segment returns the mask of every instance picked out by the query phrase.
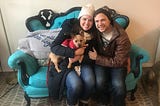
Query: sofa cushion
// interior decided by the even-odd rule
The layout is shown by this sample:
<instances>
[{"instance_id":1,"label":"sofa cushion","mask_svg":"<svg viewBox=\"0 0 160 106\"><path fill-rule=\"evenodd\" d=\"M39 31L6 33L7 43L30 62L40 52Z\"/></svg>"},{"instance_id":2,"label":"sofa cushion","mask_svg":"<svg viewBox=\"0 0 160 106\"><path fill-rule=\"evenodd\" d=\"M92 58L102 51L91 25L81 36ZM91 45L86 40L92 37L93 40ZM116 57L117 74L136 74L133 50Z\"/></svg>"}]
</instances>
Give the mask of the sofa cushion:
<instances>
[{"instance_id":1,"label":"sofa cushion","mask_svg":"<svg viewBox=\"0 0 160 106\"><path fill-rule=\"evenodd\" d=\"M40 67L37 73L36 73L30 77L29 81L29 85L32 86L39 88L46 88L47 85L46 82L47 68L48 67Z\"/></svg>"}]
</instances>

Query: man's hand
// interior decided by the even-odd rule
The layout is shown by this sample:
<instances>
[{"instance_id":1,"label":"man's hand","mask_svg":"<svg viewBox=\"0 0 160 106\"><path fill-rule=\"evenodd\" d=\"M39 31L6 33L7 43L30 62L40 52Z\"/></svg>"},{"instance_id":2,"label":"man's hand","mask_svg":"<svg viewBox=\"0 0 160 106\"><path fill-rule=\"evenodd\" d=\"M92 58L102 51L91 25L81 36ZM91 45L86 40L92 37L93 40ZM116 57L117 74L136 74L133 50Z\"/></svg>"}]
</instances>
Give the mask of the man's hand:
<instances>
[{"instance_id":1,"label":"man's hand","mask_svg":"<svg viewBox=\"0 0 160 106\"><path fill-rule=\"evenodd\" d=\"M89 51L89 58L93 60L96 60L97 56L97 53L95 49L93 47L93 51Z\"/></svg>"}]
</instances>

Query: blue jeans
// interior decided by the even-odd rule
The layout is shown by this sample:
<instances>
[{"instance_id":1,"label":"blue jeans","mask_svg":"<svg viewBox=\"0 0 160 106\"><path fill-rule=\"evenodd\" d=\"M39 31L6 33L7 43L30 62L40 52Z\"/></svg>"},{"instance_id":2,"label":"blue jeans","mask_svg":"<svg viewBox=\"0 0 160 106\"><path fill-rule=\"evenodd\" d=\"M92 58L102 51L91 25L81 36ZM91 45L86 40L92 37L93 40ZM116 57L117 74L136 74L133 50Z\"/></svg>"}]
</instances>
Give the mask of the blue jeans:
<instances>
[{"instance_id":1,"label":"blue jeans","mask_svg":"<svg viewBox=\"0 0 160 106\"><path fill-rule=\"evenodd\" d=\"M87 65L82 65L81 68L81 74L79 77L78 74L74 71L72 71L68 73L66 80L67 96L67 103L70 105L75 105L78 101L80 99L86 100L89 99L89 98L95 87L95 76L93 70L93 68L91 66Z\"/></svg>"},{"instance_id":2,"label":"blue jeans","mask_svg":"<svg viewBox=\"0 0 160 106\"><path fill-rule=\"evenodd\" d=\"M111 91L111 95L113 100L113 106L125 106L126 89L125 81L127 70L126 72L126 68L113 68L105 67L97 65L95 65L95 69L96 81L96 88L97 92L101 92L102 94L107 91L110 93Z\"/></svg>"}]
</instances>

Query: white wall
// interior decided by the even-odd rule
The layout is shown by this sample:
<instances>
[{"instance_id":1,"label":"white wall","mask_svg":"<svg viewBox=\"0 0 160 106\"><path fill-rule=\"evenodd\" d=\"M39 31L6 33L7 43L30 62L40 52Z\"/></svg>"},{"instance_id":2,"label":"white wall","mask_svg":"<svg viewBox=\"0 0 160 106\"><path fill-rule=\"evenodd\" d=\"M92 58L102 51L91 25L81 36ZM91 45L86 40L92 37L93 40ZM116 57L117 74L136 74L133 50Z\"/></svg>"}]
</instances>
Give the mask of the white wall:
<instances>
[{"instance_id":1,"label":"white wall","mask_svg":"<svg viewBox=\"0 0 160 106\"><path fill-rule=\"evenodd\" d=\"M146 65L150 66L154 63L155 59L156 49L158 40L158 36L160 36L160 15L158 11L160 8L159 3L160 5L160 0L0 0L0 6L2 10L3 18L4 16L5 27L7 31L7 35L9 39L9 43L11 47L11 51L13 52L16 50L17 46L18 40L26 36L27 30L25 26L25 19L30 16L38 14L39 10L47 8L51 8L53 10L57 12L63 12L74 6L81 6L86 4L91 3L95 6L96 9L105 5L110 6L108 7L113 8L119 12L126 15L130 17L130 22L129 26L126 31L127 31L132 42L149 51L149 52L151 56L151 60Z\"/></svg>"},{"instance_id":2,"label":"white wall","mask_svg":"<svg viewBox=\"0 0 160 106\"><path fill-rule=\"evenodd\" d=\"M8 57L10 54L9 50L10 50L8 46L7 38L6 38L5 34L5 30L3 26L3 22L2 19L3 21L1 12L0 10L0 52L1 50L0 55L0 72L4 71L5 70L11 70L8 68L7 61Z\"/></svg>"}]
</instances>

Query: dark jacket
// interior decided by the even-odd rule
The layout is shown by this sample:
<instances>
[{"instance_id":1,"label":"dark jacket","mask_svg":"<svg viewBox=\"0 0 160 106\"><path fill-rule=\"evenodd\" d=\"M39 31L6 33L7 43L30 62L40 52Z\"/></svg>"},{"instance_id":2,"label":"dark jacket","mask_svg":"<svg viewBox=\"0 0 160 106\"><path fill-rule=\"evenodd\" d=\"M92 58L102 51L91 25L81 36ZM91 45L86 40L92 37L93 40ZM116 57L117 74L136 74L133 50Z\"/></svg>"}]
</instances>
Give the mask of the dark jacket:
<instances>
[{"instance_id":1,"label":"dark jacket","mask_svg":"<svg viewBox=\"0 0 160 106\"><path fill-rule=\"evenodd\" d=\"M67 74L71 71L71 69L67 69L67 67L65 66L62 65L64 64L60 64L59 67L65 69L63 70L59 73L56 71L55 72L55 68L52 62L51 64L48 71L48 80L47 78L48 82L48 85L49 97L53 98L51 99L56 99L61 100L63 96L65 88L65 83Z\"/></svg>"},{"instance_id":2,"label":"dark jacket","mask_svg":"<svg viewBox=\"0 0 160 106\"><path fill-rule=\"evenodd\" d=\"M58 73L56 71L53 65L49 73L53 75L49 75L49 79L48 81L52 82L52 86L49 86L49 95L56 99L57 98L62 97L62 93L64 89L65 79L69 71L73 70L75 69L67 69L68 61L68 57L73 59L75 50L68 47L65 47L61 45L64 40L67 39L71 38L70 34L73 33L75 32L73 31L82 30L79 26L79 20L74 18L72 19L66 20L62 25L62 29L57 37L53 42L51 46L51 51L57 55L60 55L66 57L65 59L61 61L59 65L62 72ZM84 57L82 63L80 64L88 64L93 65L94 63L94 61L90 59L89 58L88 54L89 50L92 50L92 48L95 44L96 46L94 39L87 42L89 46L85 49ZM89 33L93 31L93 28L92 31L87 32L94 36L93 33ZM75 63L75 64L72 65L80 65ZM52 87L53 85L53 89ZM55 78L52 78L53 77Z\"/></svg>"},{"instance_id":3,"label":"dark jacket","mask_svg":"<svg viewBox=\"0 0 160 106\"><path fill-rule=\"evenodd\" d=\"M96 60L96 64L108 67L127 67L127 60L129 56L129 52L131 47L131 43L126 32L125 32L123 28L120 27L117 23L113 23L113 36L106 46L105 46L103 41L102 40L102 33L99 32L98 35L99 35L98 38L98 43L99 41L98 48L99 46L98 55Z\"/></svg>"},{"instance_id":4,"label":"dark jacket","mask_svg":"<svg viewBox=\"0 0 160 106\"><path fill-rule=\"evenodd\" d=\"M57 37L53 42L51 46L51 51L57 55L60 55L66 57L73 58L74 56L74 54L75 50L68 47L65 47L61 45L62 43L65 39L69 39L71 36L69 35L75 31L75 30L77 31L78 30L83 30L81 29L80 29L79 22L79 20L74 18L72 19L66 20L62 25L62 29ZM85 49L84 58L82 62L83 65L83 63L88 64L93 64L94 62L93 60L89 59L88 55L88 51L93 49L91 48L93 47L97 48L96 46L98 45L95 43L95 39L93 38L92 40L87 42L89 46ZM94 29L95 28L91 29L92 30L87 33L90 33L93 37L95 33L94 34Z\"/></svg>"}]
</instances>

